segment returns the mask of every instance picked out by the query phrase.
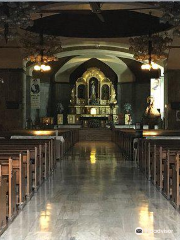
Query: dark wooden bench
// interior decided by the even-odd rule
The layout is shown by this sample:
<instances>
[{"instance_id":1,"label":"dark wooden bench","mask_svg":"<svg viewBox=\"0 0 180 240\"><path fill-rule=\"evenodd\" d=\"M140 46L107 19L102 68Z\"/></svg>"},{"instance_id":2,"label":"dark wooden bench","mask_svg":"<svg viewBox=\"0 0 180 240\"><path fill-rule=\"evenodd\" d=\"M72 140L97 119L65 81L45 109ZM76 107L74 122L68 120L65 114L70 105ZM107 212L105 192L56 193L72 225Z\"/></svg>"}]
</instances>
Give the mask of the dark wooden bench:
<instances>
[{"instance_id":1,"label":"dark wooden bench","mask_svg":"<svg viewBox=\"0 0 180 240\"><path fill-rule=\"evenodd\" d=\"M4 164L1 160L0 169L0 177L6 181L7 181L6 190L6 194L8 201L6 205L6 210L7 208L6 214L9 220L11 220L17 215L16 198L16 172L13 168L13 161L10 157L8 161L7 163L6 159L3 160L5 160ZM3 201L3 205L4 207L4 203Z\"/></svg>"},{"instance_id":2,"label":"dark wooden bench","mask_svg":"<svg viewBox=\"0 0 180 240\"><path fill-rule=\"evenodd\" d=\"M23 205L26 199L26 187L25 170L23 164L23 158L22 153L18 154L11 154L11 157L9 154L5 154L1 155L0 153L0 164L4 167L1 169L5 168L6 165L8 170L9 163L9 159L12 159L12 165L13 169L16 173L16 178L17 200L17 204L19 205Z\"/></svg>"},{"instance_id":3,"label":"dark wooden bench","mask_svg":"<svg viewBox=\"0 0 180 240\"><path fill-rule=\"evenodd\" d=\"M55 142L53 138L49 139L29 139L24 135L25 139L10 139L11 135L7 132L8 138L4 139L0 139L0 213L0 235L7 226L7 219L12 220L17 214L19 209L21 209L21 206L25 204L27 199L31 197L38 189L44 180L48 178L56 167L56 159ZM71 147L78 141L79 131L77 130L65 130L61 131L61 130L57 133L63 137L65 141L61 146L60 151L65 151L61 153L62 157L67 150ZM26 131L23 132L26 134Z\"/></svg>"},{"instance_id":4,"label":"dark wooden bench","mask_svg":"<svg viewBox=\"0 0 180 240\"><path fill-rule=\"evenodd\" d=\"M31 161L32 157L32 152L30 150L24 151L15 149L13 150L4 150L0 149L0 158L7 157L11 156L13 158L15 156L17 157L20 153L21 155L23 160L24 172L25 177L26 181L25 188L26 189L25 193L27 198L30 198L32 196L33 188L33 166Z\"/></svg>"},{"instance_id":5,"label":"dark wooden bench","mask_svg":"<svg viewBox=\"0 0 180 240\"><path fill-rule=\"evenodd\" d=\"M172 195L171 202L175 208L179 210L180 204L180 153L177 153L176 157L175 155L175 163L172 168Z\"/></svg>"},{"instance_id":6,"label":"dark wooden bench","mask_svg":"<svg viewBox=\"0 0 180 240\"><path fill-rule=\"evenodd\" d=\"M39 186L40 186L42 178L41 174L42 170L40 172L40 168L42 167L39 160L38 149L36 146L30 145L31 146L27 145L10 145L6 144L8 145L0 145L0 151L6 151L8 154L9 148L11 152L12 151L16 151L18 152L29 151L30 156L29 156L32 167L32 175L33 187L36 192Z\"/></svg>"},{"instance_id":7,"label":"dark wooden bench","mask_svg":"<svg viewBox=\"0 0 180 240\"><path fill-rule=\"evenodd\" d=\"M1 164L0 167L0 232L2 232L6 229L7 223L6 216L7 218L7 204L6 197L8 181L3 177L2 173Z\"/></svg>"}]
</instances>

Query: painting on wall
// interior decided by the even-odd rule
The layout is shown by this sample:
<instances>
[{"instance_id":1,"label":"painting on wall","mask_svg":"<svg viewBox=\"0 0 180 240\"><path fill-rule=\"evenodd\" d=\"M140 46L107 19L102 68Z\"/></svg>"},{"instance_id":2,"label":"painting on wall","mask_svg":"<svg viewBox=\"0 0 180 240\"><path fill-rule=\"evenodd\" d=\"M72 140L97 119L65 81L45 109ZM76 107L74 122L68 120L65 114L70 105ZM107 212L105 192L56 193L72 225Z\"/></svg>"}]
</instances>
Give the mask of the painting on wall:
<instances>
[{"instance_id":1,"label":"painting on wall","mask_svg":"<svg viewBox=\"0 0 180 240\"><path fill-rule=\"evenodd\" d=\"M153 97L154 101L154 107L160 111L161 115L162 118L164 115L164 80L163 78L159 78L157 79L151 79L151 88L150 93L151 91L151 97Z\"/></svg>"},{"instance_id":2,"label":"painting on wall","mask_svg":"<svg viewBox=\"0 0 180 240\"><path fill-rule=\"evenodd\" d=\"M31 79L30 85L30 89L31 103L31 108L34 109L40 109L40 79Z\"/></svg>"}]
</instances>

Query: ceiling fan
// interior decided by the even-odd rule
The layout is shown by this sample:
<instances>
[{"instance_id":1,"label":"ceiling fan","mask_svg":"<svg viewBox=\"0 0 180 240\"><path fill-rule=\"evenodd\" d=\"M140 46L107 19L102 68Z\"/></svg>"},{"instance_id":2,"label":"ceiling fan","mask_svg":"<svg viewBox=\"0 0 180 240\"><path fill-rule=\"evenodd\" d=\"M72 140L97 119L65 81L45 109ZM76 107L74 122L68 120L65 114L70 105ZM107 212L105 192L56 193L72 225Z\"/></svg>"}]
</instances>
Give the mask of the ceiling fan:
<instances>
[{"instance_id":1,"label":"ceiling fan","mask_svg":"<svg viewBox=\"0 0 180 240\"><path fill-rule=\"evenodd\" d=\"M97 15L97 16L100 20L101 22L105 22L105 20L102 14L101 7L101 3L97 2L91 2L93 3L89 3L91 8L92 12Z\"/></svg>"},{"instance_id":2,"label":"ceiling fan","mask_svg":"<svg viewBox=\"0 0 180 240\"><path fill-rule=\"evenodd\" d=\"M91 2L93 3L89 3L90 7L92 12L97 15L97 17L102 21L100 22L105 22L105 20L102 14L102 10L101 9L102 3L96 2ZM55 13L60 14L66 11L62 10L55 9L53 9L55 10L43 10L36 12L39 13Z\"/></svg>"},{"instance_id":3,"label":"ceiling fan","mask_svg":"<svg viewBox=\"0 0 180 240\"><path fill-rule=\"evenodd\" d=\"M89 2L89 3L92 13L96 14L98 18L99 18L101 22L105 22L105 21L104 17L102 13L103 11L101 10L102 6L105 3L95 2ZM152 5L152 7L144 7L124 9L120 9L117 11L129 11L146 10L155 9L159 9L160 7ZM42 10L37 13L50 13L61 14L67 10L61 10L55 9L53 10ZM87 4L88 2L86 3L80 3L83 4Z\"/></svg>"}]
</instances>

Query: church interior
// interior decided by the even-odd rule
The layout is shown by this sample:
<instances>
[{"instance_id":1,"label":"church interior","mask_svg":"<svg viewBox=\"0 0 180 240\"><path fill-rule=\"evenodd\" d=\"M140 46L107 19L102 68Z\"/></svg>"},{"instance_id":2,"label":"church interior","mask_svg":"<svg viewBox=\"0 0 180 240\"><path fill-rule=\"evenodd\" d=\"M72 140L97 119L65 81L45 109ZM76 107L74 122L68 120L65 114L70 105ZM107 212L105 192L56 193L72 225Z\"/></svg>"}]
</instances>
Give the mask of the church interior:
<instances>
[{"instance_id":1,"label":"church interior","mask_svg":"<svg viewBox=\"0 0 180 240\"><path fill-rule=\"evenodd\" d=\"M180 240L180 82L180 21L180 2L165 1L117 2L86 2L36 1L28 2L0 1L0 207L0 240L153 240L157 239Z\"/></svg>"}]
</instances>

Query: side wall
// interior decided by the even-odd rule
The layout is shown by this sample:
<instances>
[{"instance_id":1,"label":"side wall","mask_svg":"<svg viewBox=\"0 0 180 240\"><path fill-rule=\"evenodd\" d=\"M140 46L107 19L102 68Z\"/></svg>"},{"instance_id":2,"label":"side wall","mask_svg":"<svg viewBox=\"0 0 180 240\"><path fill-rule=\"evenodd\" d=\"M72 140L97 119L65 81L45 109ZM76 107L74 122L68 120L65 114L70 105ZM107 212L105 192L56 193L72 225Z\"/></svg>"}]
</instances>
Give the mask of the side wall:
<instances>
[{"instance_id":1,"label":"side wall","mask_svg":"<svg viewBox=\"0 0 180 240\"><path fill-rule=\"evenodd\" d=\"M118 98L119 112L123 113L124 111L124 104L126 103L130 103L132 106L132 117L133 123L141 121L142 117L147 105L147 97L150 96L150 83L118 83Z\"/></svg>"},{"instance_id":2,"label":"side wall","mask_svg":"<svg viewBox=\"0 0 180 240\"><path fill-rule=\"evenodd\" d=\"M23 127L23 106L24 108L23 101L23 70L21 69L0 69L0 78L4 83L0 82L0 130L6 130L19 129Z\"/></svg>"},{"instance_id":3,"label":"side wall","mask_svg":"<svg viewBox=\"0 0 180 240\"><path fill-rule=\"evenodd\" d=\"M180 121L177 121L176 118L176 111L179 110L180 110L180 70L168 70L166 73L166 82L168 90L167 93L167 98L166 102L167 104L166 108L167 124L167 128L170 129L180 129ZM174 102L178 103L179 107L177 105L177 109L173 109L170 105Z\"/></svg>"}]
</instances>

